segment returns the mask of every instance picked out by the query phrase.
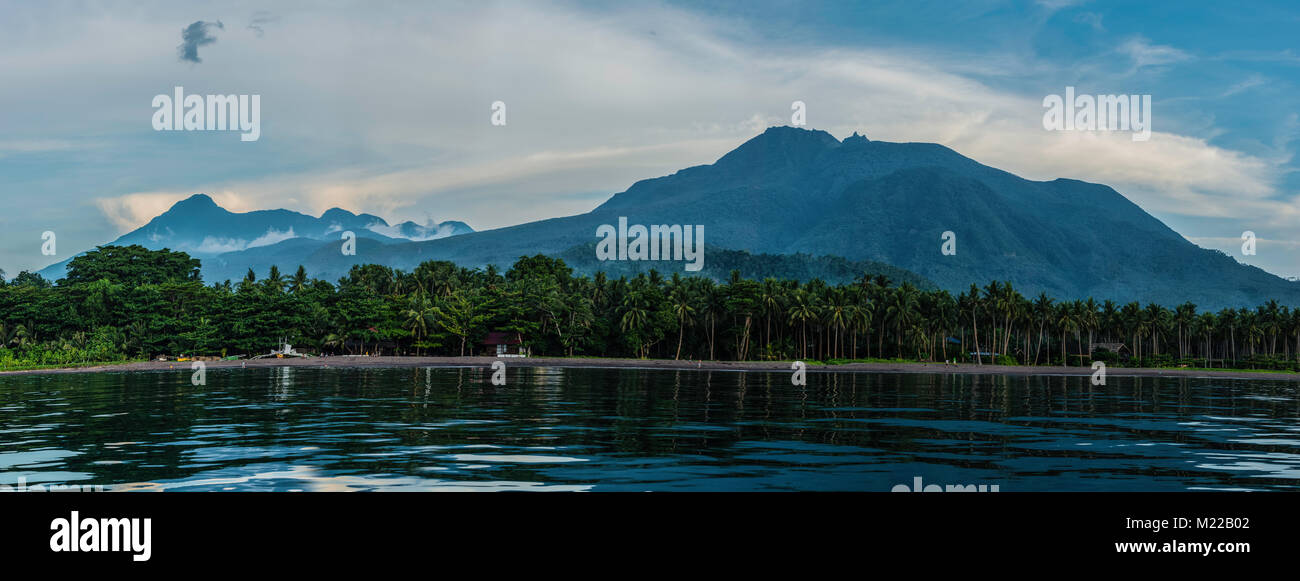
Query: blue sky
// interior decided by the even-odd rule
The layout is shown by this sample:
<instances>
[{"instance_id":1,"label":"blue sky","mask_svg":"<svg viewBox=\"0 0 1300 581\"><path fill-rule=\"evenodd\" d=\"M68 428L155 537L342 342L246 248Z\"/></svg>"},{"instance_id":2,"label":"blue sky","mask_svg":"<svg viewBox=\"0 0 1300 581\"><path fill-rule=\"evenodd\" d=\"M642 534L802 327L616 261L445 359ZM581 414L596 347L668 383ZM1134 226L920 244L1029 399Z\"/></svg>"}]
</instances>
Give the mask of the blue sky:
<instances>
[{"instance_id":1,"label":"blue sky","mask_svg":"<svg viewBox=\"0 0 1300 581\"><path fill-rule=\"evenodd\" d=\"M1193 241L1285 276L1300 275L1300 179L1294 171L1300 70L1300 10L1281 2L1243 6L1176 2L1053 2L588 2L320 3L186 2L0 3L0 197L11 210L0 214L0 265L10 276L54 261L40 254L41 232L57 232L60 258L128 232L190 193L205 192L232 210L284 207L317 215L333 205L399 220L464 220L479 230L585 211L636 181L711 161L768 126L788 123L791 100L808 103L808 124L842 138L856 130L876 140L941 142L981 162L1033 179L1074 178L1109 184ZM180 84L189 92L262 95L262 140L246 144L230 133L158 133L151 129L151 98ZM1125 134L1044 131L1042 99L1070 85L1090 94L1151 94L1154 132L1149 142L1134 142ZM222 23L211 43L197 47L198 63L177 58L183 29L198 21ZM1240 257L1240 233L1248 229L1259 235L1258 256ZM507 127L489 125L490 103L500 99L508 105Z\"/></svg>"}]
</instances>

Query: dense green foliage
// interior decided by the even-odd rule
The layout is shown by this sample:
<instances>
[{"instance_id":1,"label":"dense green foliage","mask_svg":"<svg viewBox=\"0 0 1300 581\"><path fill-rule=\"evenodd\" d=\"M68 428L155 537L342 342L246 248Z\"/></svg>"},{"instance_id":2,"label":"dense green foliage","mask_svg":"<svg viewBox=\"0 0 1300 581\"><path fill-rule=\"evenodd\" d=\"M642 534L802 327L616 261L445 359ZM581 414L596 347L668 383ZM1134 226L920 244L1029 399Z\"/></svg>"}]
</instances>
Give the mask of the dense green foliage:
<instances>
[{"instance_id":1,"label":"dense green foliage","mask_svg":"<svg viewBox=\"0 0 1300 581\"><path fill-rule=\"evenodd\" d=\"M807 281L818 279L833 284L851 283L865 275L881 275L899 284L906 282L922 289L938 288L933 282L913 272L886 264L872 261L853 261L837 256L814 256L806 254L755 254L741 250L732 250L706 245L704 253L707 257L702 270L687 274L709 278L719 283L728 280L732 271L740 271L748 278L758 280L768 278ZM653 269L664 271L683 270L684 261L600 261L595 258L595 241L571 248L557 256L579 273L594 275L602 271L609 277L634 277L639 274L647 274Z\"/></svg>"},{"instance_id":2,"label":"dense green foliage","mask_svg":"<svg viewBox=\"0 0 1300 581\"><path fill-rule=\"evenodd\" d=\"M67 279L54 286L29 272L0 287L0 366L55 365L161 355L253 355L266 353L286 340L302 351L336 354L480 354L482 337L493 330L519 334L535 355L751 360L898 358L1032 364L1088 365L1093 342L1125 343L1121 352L1097 351L1091 356L1113 364L1296 369L1300 334L1300 311L1271 302L1257 308L1200 313L1189 303L1171 310L1154 304L1054 300L1042 294L1030 301L1006 283L995 282L958 294L891 284L885 276L865 276L846 284L743 278L737 270L721 284L706 277L663 276L656 271L620 278L576 276L563 261L539 255L521 258L506 272L462 268L448 262L424 262L409 273L379 265L358 265L335 284L311 278L301 266L289 277L274 268L259 281L251 270L243 280L206 285L197 277L198 262L184 253L107 245L74 260Z\"/></svg>"},{"instance_id":3,"label":"dense green foliage","mask_svg":"<svg viewBox=\"0 0 1300 581\"><path fill-rule=\"evenodd\" d=\"M104 246L90 253L73 258L68 265L66 278L59 281L60 285L73 285L93 283L100 280L106 280L111 283L158 284L169 281L200 281L200 261L180 252L155 252L139 245L125 246Z\"/></svg>"}]
</instances>

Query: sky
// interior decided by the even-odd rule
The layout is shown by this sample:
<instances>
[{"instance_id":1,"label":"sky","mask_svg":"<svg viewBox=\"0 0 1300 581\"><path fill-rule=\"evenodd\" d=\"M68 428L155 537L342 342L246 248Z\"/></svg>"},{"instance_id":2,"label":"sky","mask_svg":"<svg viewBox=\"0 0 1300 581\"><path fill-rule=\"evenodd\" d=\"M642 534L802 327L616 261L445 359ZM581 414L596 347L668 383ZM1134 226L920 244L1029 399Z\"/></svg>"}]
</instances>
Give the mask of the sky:
<instances>
[{"instance_id":1,"label":"sky","mask_svg":"<svg viewBox=\"0 0 1300 581\"><path fill-rule=\"evenodd\" d=\"M480 230L585 212L634 183L714 160L770 126L791 124L791 102L804 101L808 126L844 138L856 131L876 140L940 143L983 163L1038 181L1064 177L1108 184L1190 240L1283 276L1300 276L1300 183L1295 156L1300 131L1300 8L1286 2L1219 3L1074 1L694 2L240 2L0 2L0 204L0 270L35 270L131 231L192 193L207 193L230 211L282 208L318 215L331 206L375 214L392 222L461 220ZM262 132L258 141L241 142L238 133L154 131L152 99L180 85L189 94L259 94ZM1151 139L1135 142L1127 132L1049 131L1043 128L1044 96L1063 93L1068 85L1081 94L1152 95ZM57 234L57 257L41 255L44 231ZM1242 256L1242 232L1257 235L1256 255ZM506 125L490 123L496 101L506 104Z\"/></svg>"}]
</instances>

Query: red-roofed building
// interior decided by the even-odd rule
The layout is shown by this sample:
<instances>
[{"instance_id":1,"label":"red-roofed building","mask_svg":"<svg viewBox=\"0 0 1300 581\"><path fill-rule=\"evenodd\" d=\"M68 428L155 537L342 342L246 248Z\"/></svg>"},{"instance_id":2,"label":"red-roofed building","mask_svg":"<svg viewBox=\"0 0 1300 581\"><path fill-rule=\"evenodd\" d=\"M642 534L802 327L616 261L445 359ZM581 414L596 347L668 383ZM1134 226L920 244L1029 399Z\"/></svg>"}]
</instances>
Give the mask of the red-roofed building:
<instances>
[{"instance_id":1,"label":"red-roofed building","mask_svg":"<svg viewBox=\"0 0 1300 581\"><path fill-rule=\"evenodd\" d=\"M518 333L508 332L489 332L482 342L484 348L484 355L499 357L525 357L529 354L527 348L522 345L522 338Z\"/></svg>"}]
</instances>

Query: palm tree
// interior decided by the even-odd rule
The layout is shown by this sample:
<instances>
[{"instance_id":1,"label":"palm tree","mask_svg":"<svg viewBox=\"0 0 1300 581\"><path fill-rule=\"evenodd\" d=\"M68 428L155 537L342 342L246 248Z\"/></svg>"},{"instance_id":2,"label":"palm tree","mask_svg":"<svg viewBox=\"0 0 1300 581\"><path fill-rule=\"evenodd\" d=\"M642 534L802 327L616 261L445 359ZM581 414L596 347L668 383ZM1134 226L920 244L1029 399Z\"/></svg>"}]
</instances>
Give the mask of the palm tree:
<instances>
[{"instance_id":1,"label":"palm tree","mask_svg":"<svg viewBox=\"0 0 1300 581\"><path fill-rule=\"evenodd\" d=\"M305 288L309 278L303 265L299 265L295 273L290 281L290 291L296 294Z\"/></svg>"},{"instance_id":2,"label":"palm tree","mask_svg":"<svg viewBox=\"0 0 1300 581\"><path fill-rule=\"evenodd\" d=\"M859 297L850 307L849 317L850 325L850 330L853 336L852 357L857 359L857 338L859 333L865 330L868 334L866 344L869 358L869 336L873 315L873 306L869 299Z\"/></svg>"},{"instance_id":3,"label":"palm tree","mask_svg":"<svg viewBox=\"0 0 1300 581\"><path fill-rule=\"evenodd\" d=\"M1044 329L1051 318L1054 311L1053 299L1047 296L1045 292L1041 292L1032 304L1033 313L1039 324L1038 339L1038 345L1035 350L1034 365L1038 364L1038 356L1041 349Z\"/></svg>"},{"instance_id":4,"label":"palm tree","mask_svg":"<svg viewBox=\"0 0 1300 581\"><path fill-rule=\"evenodd\" d=\"M1145 320L1148 326L1148 331L1152 339L1152 356L1159 355L1159 339L1161 330L1168 326L1170 318L1169 311L1163 307L1154 303L1149 303L1145 310L1146 316Z\"/></svg>"},{"instance_id":5,"label":"palm tree","mask_svg":"<svg viewBox=\"0 0 1300 581\"><path fill-rule=\"evenodd\" d=\"M890 295L885 315L887 320L895 326L897 333L898 356L902 357L902 348L904 341L904 330L911 328L915 321L919 305L916 289L909 283L905 283Z\"/></svg>"},{"instance_id":6,"label":"palm tree","mask_svg":"<svg viewBox=\"0 0 1300 581\"><path fill-rule=\"evenodd\" d=\"M1100 323L1100 318L1098 314L1098 306L1093 298L1089 297L1086 301L1077 302L1077 312L1078 322L1081 327L1087 329L1088 333L1088 342L1084 352L1091 357L1094 334ZM1076 329L1076 339L1077 343L1081 339Z\"/></svg>"},{"instance_id":7,"label":"palm tree","mask_svg":"<svg viewBox=\"0 0 1300 581\"><path fill-rule=\"evenodd\" d=\"M1205 361L1206 368L1210 366L1209 360L1212 356L1212 340L1217 328L1217 319L1215 315L1207 312L1202 314L1196 318L1195 323L1197 329L1204 340L1203 358Z\"/></svg>"},{"instance_id":8,"label":"palm tree","mask_svg":"<svg viewBox=\"0 0 1300 581\"><path fill-rule=\"evenodd\" d=\"M931 304L934 330L937 332L942 351L942 356L946 362L948 358L946 351L949 333L956 324L956 304L951 294L946 291L937 291L933 296ZM933 350L930 357L933 359Z\"/></svg>"},{"instance_id":9,"label":"palm tree","mask_svg":"<svg viewBox=\"0 0 1300 581\"><path fill-rule=\"evenodd\" d=\"M693 298L687 286L681 283L680 273L674 273L672 290L670 296L672 311L679 324L679 339L674 359L680 359L685 327L689 325L694 326L694 314L696 310L693 304Z\"/></svg>"},{"instance_id":10,"label":"palm tree","mask_svg":"<svg viewBox=\"0 0 1300 581\"><path fill-rule=\"evenodd\" d=\"M417 355L419 355L419 349L418 342L427 334L429 321L433 316L435 312L433 304L427 297L418 294L412 296L407 309L403 311L403 316L406 320L406 325L411 331L417 342Z\"/></svg>"},{"instance_id":11,"label":"palm tree","mask_svg":"<svg viewBox=\"0 0 1300 581\"><path fill-rule=\"evenodd\" d=\"M1229 357L1232 361L1232 367L1236 367L1237 350L1235 341L1236 329L1238 325L1238 312L1233 309L1225 309L1219 313L1219 321L1220 329L1226 328L1229 333L1229 339L1227 349L1230 354Z\"/></svg>"},{"instance_id":12,"label":"palm tree","mask_svg":"<svg viewBox=\"0 0 1300 581\"><path fill-rule=\"evenodd\" d=\"M1188 301L1176 307L1174 314L1174 322L1178 330L1178 336L1179 358L1181 359L1186 356L1184 329L1190 328L1196 318L1196 306Z\"/></svg>"},{"instance_id":13,"label":"palm tree","mask_svg":"<svg viewBox=\"0 0 1300 581\"><path fill-rule=\"evenodd\" d=\"M1257 313L1242 308L1240 321L1240 325L1247 340L1248 355L1253 361L1255 354L1255 346L1262 338L1264 334L1264 328Z\"/></svg>"},{"instance_id":14,"label":"palm tree","mask_svg":"<svg viewBox=\"0 0 1300 581\"><path fill-rule=\"evenodd\" d=\"M277 266L273 265L270 268L268 276L263 282L266 288L271 291L277 293L283 292L285 284L284 283L284 278Z\"/></svg>"},{"instance_id":15,"label":"palm tree","mask_svg":"<svg viewBox=\"0 0 1300 581\"><path fill-rule=\"evenodd\" d=\"M960 295L958 299L958 307L960 311L969 315L972 329L974 347L977 363L982 365L982 354L979 343L978 324L978 319L979 315L982 311L982 307L979 288L975 284L971 284L968 292Z\"/></svg>"},{"instance_id":16,"label":"palm tree","mask_svg":"<svg viewBox=\"0 0 1300 581\"><path fill-rule=\"evenodd\" d=\"M1113 342L1116 337L1123 338L1122 323L1118 307L1113 300L1108 299L1103 302L1099 319L1099 324L1103 335L1108 342Z\"/></svg>"},{"instance_id":17,"label":"palm tree","mask_svg":"<svg viewBox=\"0 0 1300 581\"><path fill-rule=\"evenodd\" d=\"M764 313L765 329L765 343L770 347L772 342L771 327L773 316L781 312L782 304L781 298L782 294L782 288L779 281L769 277L764 280L761 287L759 298L761 307Z\"/></svg>"},{"instance_id":18,"label":"palm tree","mask_svg":"<svg viewBox=\"0 0 1300 581\"><path fill-rule=\"evenodd\" d=\"M793 296L793 300L788 312L790 325L799 322L801 330L801 358L806 359L808 342L807 337L807 321L816 319L817 311L810 299L807 291L803 289L797 289Z\"/></svg>"},{"instance_id":19,"label":"palm tree","mask_svg":"<svg viewBox=\"0 0 1300 581\"><path fill-rule=\"evenodd\" d=\"M1061 339L1061 350L1063 361L1063 365L1069 366L1069 357L1067 353L1066 335L1068 331L1077 330L1078 324L1078 318L1077 313L1079 310L1075 302L1061 303L1056 307L1055 320L1056 325L1060 331Z\"/></svg>"},{"instance_id":20,"label":"palm tree","mask_svg":"<svg viewBox=\"0 0 1300 581\"><path fill-rule=\"evenodd\" d=\"M832 357L839 357L841 346L840 336L849 323L850 315L843 291L839 289L832 289L830 293L830 299L825 308L825 322L833 332L834 346L831 353Z\"/></svg>"},{"instance_id":21,"label":"palm tree","mask_svg":"<svg viewBox=\"0 0 1300 581\"><path fill-rule=\"evenodd\" d=\"M702 305L704 312L705 318L709 325L708 337L709 349L709 360L716 360L715 354L716 334L716 325L719 319L727 313L726 295L723 290L710 280L704 288Z\"/></svg>"},{"instance_id":22,"label":"palm tree","mask_svg":"<svg viewBox=\"0 0 1300 581\"><path fill-rule=\"evenodd\" d=\"M620 329L629 336L638 353L639 358L646 358L648 351L648 342L643 335L650 322L650 315L649 302L642 291L637 290L629 293L624 299L622 307L623 314L620 318Z\"/></svg>"},{"instance_id":23,"label":"palm tree","mask_svg":"<svg viewBox=\"0 0 1300 581\"><path fill-rule=\"evenodd\" d=\"M1258 308L1261 320L1261 325L1263 329L1270 337L1269 346L1269 356L1275 355L1276 351L1276 338L1281 329L1281 312L1277 300L1269 300L1266 304Z\"/></svg>"}]
</instances>

